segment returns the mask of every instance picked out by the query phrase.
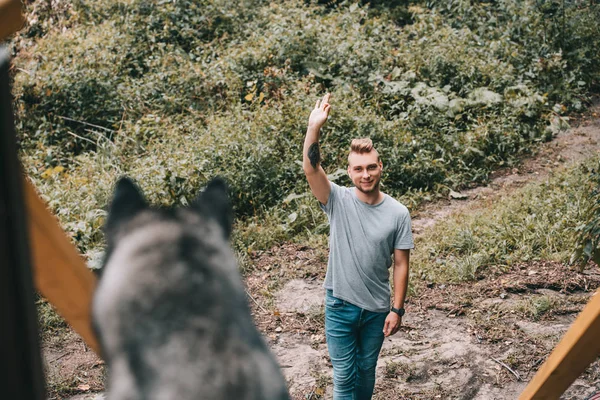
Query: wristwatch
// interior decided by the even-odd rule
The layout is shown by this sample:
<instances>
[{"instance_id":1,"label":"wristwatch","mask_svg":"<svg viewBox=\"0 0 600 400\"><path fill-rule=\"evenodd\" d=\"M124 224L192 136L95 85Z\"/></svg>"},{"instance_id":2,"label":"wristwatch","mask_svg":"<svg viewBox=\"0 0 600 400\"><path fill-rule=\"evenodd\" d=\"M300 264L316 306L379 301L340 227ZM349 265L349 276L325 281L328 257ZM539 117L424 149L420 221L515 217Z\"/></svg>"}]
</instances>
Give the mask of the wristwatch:
<instances>
[{"instance_id":1,"label":"wristwatch","mask_svg":"<svg viewBox=\"0 0 600 400\"><path fill-rule=\"evenodd\" d=\"M391 307L391 312L393 312L397 314L401 317L405 314L405 309L403 308L397 308Z\"/></svg>"}]
</instances>

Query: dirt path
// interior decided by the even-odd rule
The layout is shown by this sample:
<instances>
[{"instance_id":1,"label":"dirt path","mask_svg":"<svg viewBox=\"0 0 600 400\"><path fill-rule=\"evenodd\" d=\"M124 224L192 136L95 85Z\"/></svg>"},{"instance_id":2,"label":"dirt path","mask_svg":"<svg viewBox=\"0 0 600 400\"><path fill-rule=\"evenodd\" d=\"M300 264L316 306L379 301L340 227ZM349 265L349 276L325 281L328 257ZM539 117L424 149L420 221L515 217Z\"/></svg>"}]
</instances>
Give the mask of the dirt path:
<instances>
[{"instance_id":1,"label":"dirt path","mask_svg":"<svg viewBox=\"0 0 600 400\"><path fill-rule=\"evenodd\" d=\"M515 399L600 283L600 276L592 270L579 275L559 265L538 263L518 266L505 275L487 277L476 284L447 286L441 285L425 289L418 297L409 299L402 331L385 341L378 367L375 399ZM331 398L331 369L325 345L322 284L327 261L327 250L288 244L258 255L252 260L255 268L246 281L255 319L277 357L287 378L294 399L310 399ZM453 213L479 207L508 194L514 189L527 183L544 179L553 170L562 165L578 162L600 151L600 102L574 127L542 146L533 157L526 159L516 168L497 171L488 185L462 191L465 198L431 202L413 215L413 229L416 235ZM81 393L75 399L102 399L95 392L102 390L103 372L102 362L85 348L76 334L61 339L44 341L43 352L55 393ZM582 399L600 387L600 367L597 362L565 392L564 399ZM537 305L542 300L553 304L552 311L536 315Z\"/></svg>"}]
</instances>

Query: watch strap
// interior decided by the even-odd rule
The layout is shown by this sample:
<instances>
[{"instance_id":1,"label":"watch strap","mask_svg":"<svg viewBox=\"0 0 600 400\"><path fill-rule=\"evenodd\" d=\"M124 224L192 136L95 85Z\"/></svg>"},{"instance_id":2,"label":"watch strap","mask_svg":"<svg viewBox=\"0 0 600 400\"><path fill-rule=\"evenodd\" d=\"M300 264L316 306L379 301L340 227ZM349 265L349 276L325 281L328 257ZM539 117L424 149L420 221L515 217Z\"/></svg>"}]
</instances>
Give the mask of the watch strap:
<instances>
[{"instance_id":1,"label":"watch strap","mask_svg":"<svg viewBox=\"0 0 600 400\"><path fill-rule=\"evenodd\" d=\"M397 308L391 307L391 311L397 314L401 317L405 314L405 309L403 308Z\"/></svg>"}]
</instances>

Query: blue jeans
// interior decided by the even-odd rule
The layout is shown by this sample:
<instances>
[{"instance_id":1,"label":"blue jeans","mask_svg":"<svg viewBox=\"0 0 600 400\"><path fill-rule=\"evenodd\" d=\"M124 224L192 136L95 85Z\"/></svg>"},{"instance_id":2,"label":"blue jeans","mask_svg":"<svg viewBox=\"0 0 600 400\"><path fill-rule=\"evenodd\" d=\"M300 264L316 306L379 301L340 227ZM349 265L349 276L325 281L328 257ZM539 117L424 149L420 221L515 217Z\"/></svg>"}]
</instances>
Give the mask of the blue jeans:
<instances>
[{"instance_id":1,"label":"blue jeans","mask_svg":"<svg viewBox=\"0 0 600 400\"><path fill-rule=\"evenodd\" d=\"M333 296L332 291L326 290L325 329L327 344L331 361L333 366L334 400L366 400L371 399L375 383L375 373L378 356L384 340L383 328L388 312L380 313L368 311Z\"/></svg>"}]
</instances>

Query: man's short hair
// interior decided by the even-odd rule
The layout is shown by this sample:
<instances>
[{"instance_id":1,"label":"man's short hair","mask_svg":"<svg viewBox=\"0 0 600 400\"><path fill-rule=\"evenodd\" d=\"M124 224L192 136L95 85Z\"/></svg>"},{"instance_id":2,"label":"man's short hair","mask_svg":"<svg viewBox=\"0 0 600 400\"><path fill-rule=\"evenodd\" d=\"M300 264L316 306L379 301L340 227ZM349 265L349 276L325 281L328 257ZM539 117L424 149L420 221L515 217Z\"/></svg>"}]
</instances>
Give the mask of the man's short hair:
<instances>
[{"instance_id":1,"label":"man's short hair","mask_svg":"<svg viewBox=\"0 0 600 400\"><path fill-rule=\"evenodd\" d=\"M369 138L356 138L351 141L350 151L348 157L353 153L364 154L373 151L377 152L378 160L380 159L379 154L375 148L374 148L372 140Z\"/></svg>"},{"instance_id":2,"label":"man's short hair","mask_svg":"<svg viewBox=\"0 0 600 400\"><path fill-rule=\"evenodd\" d=\"M361 154L368 153L374 148L373 145L372 140L369 138L356 138L358 139L353 139L351 142L351 147L350 152L353 152Z\"/></svg>"}]
</instances>

